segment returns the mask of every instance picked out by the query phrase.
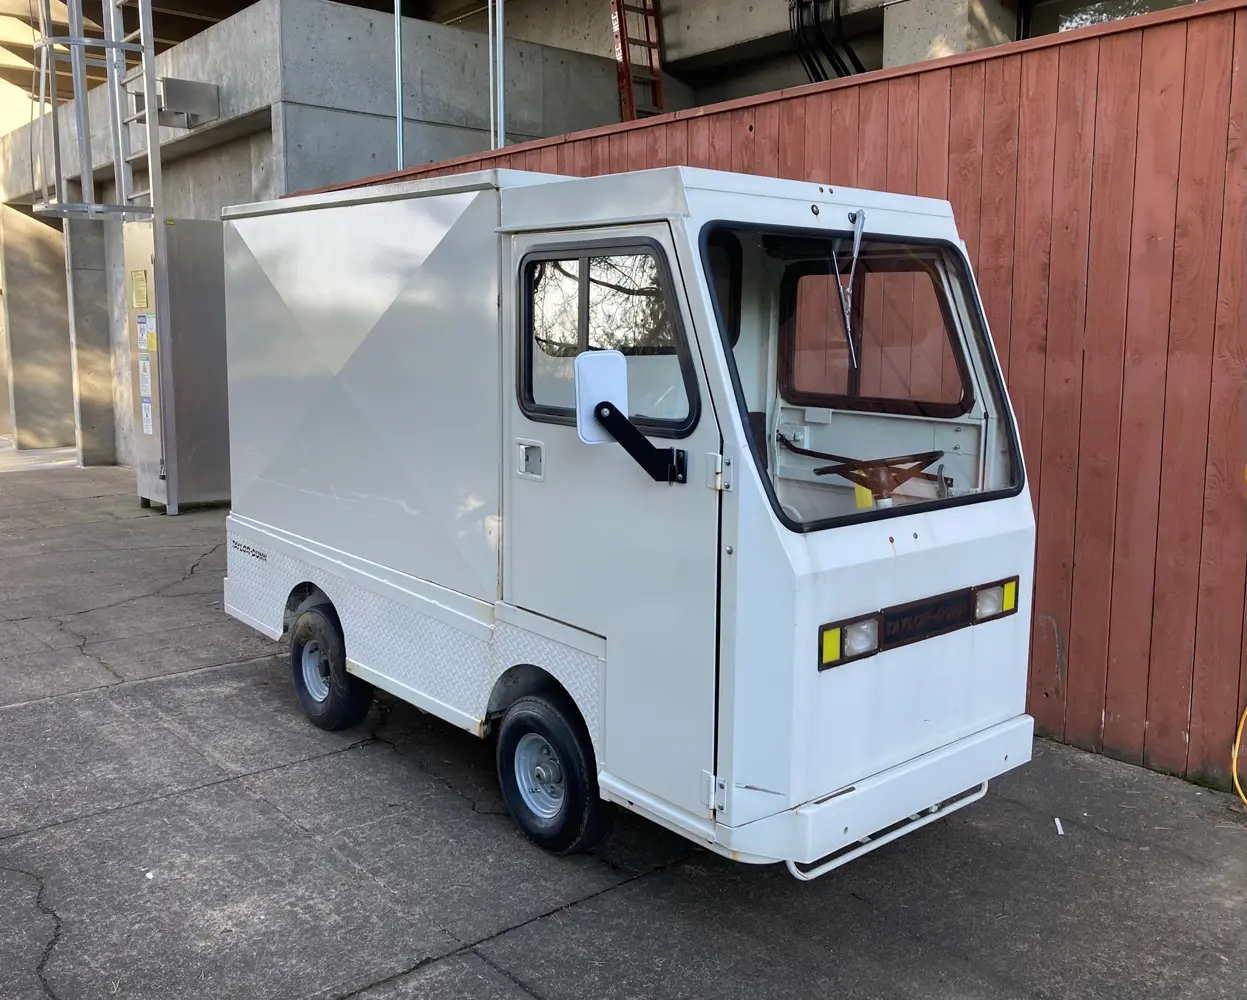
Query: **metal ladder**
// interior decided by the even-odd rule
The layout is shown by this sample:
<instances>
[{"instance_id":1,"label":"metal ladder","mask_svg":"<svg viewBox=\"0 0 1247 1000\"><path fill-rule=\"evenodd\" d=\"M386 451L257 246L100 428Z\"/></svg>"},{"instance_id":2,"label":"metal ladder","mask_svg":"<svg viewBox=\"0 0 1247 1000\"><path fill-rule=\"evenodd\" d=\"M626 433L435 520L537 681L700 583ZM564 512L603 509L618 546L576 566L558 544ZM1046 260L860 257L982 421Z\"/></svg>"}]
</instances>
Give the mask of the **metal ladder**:
<instances>
[{"instance_id":1,"label":"metal ladder","mask_svg":"<svg viewBox=\"0 0 1247 1000\"><path fill-rule=\"evenodd\" d=\"M161 185L159 114L148 114L148 109L160 107L155 63L154 26L151 0L101 0L103 38L87 35L81 0L67 0L68 35L56 35L50 0L38 0L39 37L35 44L38 59L40 116L37 141L41 198L33 206L35 213L70 218L153 218L159 210ZM97 197L91 142L87 74L88 65L106 69L109 122L116 200L108 203ZM67 63L70 67L80 197L71 197L63 147L57 67ZM125 32L122 7L137 7L139 28ZM141 164L148 184L141 191L134 188L134 164ZM136 146L132 132L135 127L141 128L146 142ZM128 57L136 57L136 67L130 68Z\"/></svg>"},{"instance_id":2,"label":"metal ladder","mask_svg":"<svg viewBox=\"0 0 1247 1000\"><path fill-rule=\"evenodd\" d=\"M660 13L657 0L611 0L611 11L622 120L627 121L664 113L664 106L662 86Z\"/></svg>"}]
</instances>

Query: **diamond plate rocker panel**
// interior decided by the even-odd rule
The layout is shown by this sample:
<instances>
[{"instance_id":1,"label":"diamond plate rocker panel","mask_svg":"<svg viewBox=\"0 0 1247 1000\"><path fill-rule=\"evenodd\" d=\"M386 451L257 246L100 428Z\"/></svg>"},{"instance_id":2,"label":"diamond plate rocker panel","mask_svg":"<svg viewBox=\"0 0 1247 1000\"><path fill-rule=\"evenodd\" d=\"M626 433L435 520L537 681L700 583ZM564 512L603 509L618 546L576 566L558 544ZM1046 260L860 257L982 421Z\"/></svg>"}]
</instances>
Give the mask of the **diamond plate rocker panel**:
<instances>
[{"instance_id":1,"label":"diamond plate rocker panel","mask_svg":"<svg viewBox=\"0 0 1247 1000\"><path fill-rule=\"evenodd\" d=\"M417 608L428 601L387 582L368 578L344 565L332 571L299 556L299 545L232 523L228 530L228 573L225 583L225 611L276 637L286 629L287 600L298 585L311 582L329 596L340 616L349 660L483 723L493 685L512 665L537 665L554 676L573 698L586 723L600 767L603 760L601 703L605 660L506 622L474 621L483 639Z\"/></svg>"}]
</instances>

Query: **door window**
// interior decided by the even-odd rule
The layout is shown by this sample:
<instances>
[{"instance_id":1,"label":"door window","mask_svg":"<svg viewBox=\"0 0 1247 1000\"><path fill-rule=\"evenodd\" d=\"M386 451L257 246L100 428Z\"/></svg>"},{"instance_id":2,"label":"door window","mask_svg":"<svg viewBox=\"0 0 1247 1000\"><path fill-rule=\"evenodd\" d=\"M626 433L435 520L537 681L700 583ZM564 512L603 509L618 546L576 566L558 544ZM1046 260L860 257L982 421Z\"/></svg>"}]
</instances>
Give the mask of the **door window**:
<instances>
[{"instance_id":1,"label":"door window","mask_svg":"<svg viewBox=\"0 0 1247 1000\"><path fill-rule=\"evenodd\" d=\"M530 254L523 263L524 317L521 358L521 406L530 418L562 423L574 422L574 358L584 350L618 350L627 360L630 419L660 435L683 436L696 424L696 395L687 345L675 307L668 270L657 246L577 248Z\"/></svg>"}]
</instances>

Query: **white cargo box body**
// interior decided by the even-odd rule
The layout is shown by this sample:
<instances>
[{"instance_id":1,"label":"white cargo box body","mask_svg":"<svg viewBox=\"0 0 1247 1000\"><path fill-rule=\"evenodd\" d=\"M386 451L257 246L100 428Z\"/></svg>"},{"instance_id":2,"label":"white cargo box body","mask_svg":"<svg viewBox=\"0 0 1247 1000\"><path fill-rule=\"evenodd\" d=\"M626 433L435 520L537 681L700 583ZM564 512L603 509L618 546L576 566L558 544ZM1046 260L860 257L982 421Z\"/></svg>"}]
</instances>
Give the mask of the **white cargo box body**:
<instances>
[{"instance_id":1,"label":"white cargo box body","mask_svg":"<svg viewBox=\"0 0 1247 1000\"><path fill-rule=\"evenodd\" d=\"M1024 714L1034 532L1014 423L948 203L680 167L593 179L494 171L303 197L227 210L225 234L231 461L227 611L276 638L312 592L333 603L349 673L483 737L517 696L554 684L573 702L590 740L600 794L739 861L781 861L808 878L974 800L992 777L1030 759L1031 719ZM620 351L627 379L617 403L646 453L582 442L576 428L574 359L588 349Z\"/></svg>"}]
</instances>

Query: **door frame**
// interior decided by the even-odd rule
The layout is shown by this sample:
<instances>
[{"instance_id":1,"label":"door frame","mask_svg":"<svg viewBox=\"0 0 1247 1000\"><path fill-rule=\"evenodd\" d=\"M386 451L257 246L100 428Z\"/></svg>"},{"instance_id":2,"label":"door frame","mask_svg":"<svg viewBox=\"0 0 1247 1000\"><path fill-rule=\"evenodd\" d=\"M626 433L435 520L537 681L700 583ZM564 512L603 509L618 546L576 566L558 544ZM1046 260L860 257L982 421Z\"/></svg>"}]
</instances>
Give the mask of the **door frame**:
<instances>
[{"instance_id":1,"label":"door frame","mask_svg":"<svg viewBox=\"0 0 1247 1000\"><path fill-rule=\"evenodd\" d=\"M645 436L676 447L685 441L690 463L689 482L669 488L698 491L711 489L705 467L723 450L723 436L704 354L701 325L694 321L694 299L689 296L677 237L670 220L664 218L624 224L606 224L593 228L508 232L500 249L501 280L507 289L501 312L502 360L499 384L505 403L501 476L504 518L502 537L500 598L506 603L539 615L541 611L526 606L514 591L514 545L515 491L518 481L514 441L535 438L533 421L567 429L575 425L574 412L534 413L525 398L527 310L525 267L527 260L557 253L563 258L595 250L638 250L652 253L670 290L669 306L677 329L678 352L689 401L689 418L675 426L639 424ZM708 614L704 630L709 668L704 709L705 742L698 754L696 792L677 803L661 797L646 810L703 836L714 817L714 795L707 779L713 776L718 754L720 722L718 715L720 674L722 493L714 489L711 532L716 552L706 571L714 576L706 598ZM619 798L628 780L612 768L610 725L602 726L606 760L599 762L604 797ZM615 446L630 475L645 476L620 446ZM603 704L604 721L611 717L608 679ZM598 632L577 622L563 623L595 636ZM692 766L676 760L674 767ZM638 784L637 791L651 791Z\"/></svg>"}]
</instances>

